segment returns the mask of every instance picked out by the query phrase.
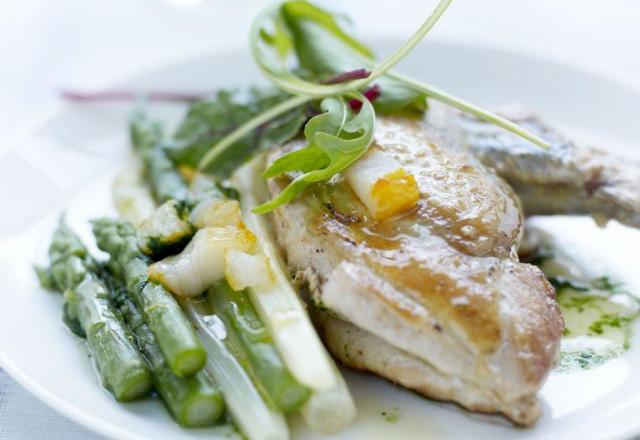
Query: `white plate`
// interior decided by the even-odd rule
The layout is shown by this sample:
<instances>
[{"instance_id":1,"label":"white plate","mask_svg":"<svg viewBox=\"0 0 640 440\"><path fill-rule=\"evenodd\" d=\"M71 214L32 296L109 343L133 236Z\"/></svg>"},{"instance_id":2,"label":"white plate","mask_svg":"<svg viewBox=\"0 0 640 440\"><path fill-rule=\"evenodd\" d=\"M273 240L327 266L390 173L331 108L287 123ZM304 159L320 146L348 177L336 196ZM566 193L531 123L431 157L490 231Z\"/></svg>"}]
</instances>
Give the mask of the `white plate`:
<instances>
[{"instance_id":1,"label":"white plate","mask_svg":"<svg viewBox=\"0 0 640 440\"><path fill-rule=\"evenodd\" d=\"M122 105L81 105L64 107L0 157L0 276L4 290L0 312L0 364L18 381L51 406L92 430L117 439L170 439L214 438L212 429L185 430L177 426L157 401L120 405L96 384L96 377L82 343L71 336L61 322L61 297L40 289L30 265L35 261L43 261L51 231L62 210L67 210L69 222L88 236L87 218L111 213L109 182L127 150L126 119L130 107ZM640 375L631 374L640 362L640 340L636 337L629 352L599 368L570 375L552 374L541 393L545 409L544 416L532 430L515 429L499 418L475 415L451 406L428 401L370 375L345 372L360 411L356 423L334 438L612 438L640 433ZM489 49L442 43L428 43L419 48L403 64L402 69L471 101L487 106L516 100L534 108L566 131L628 155L639 154L636 148L640 93L598 76L553 63ZM247 53L230 53L168 66L133 79L117 87L199 90L246 84L258 77ZM581 244L606 260L640 290L639 276L631 263L640 261L640 233L615 226L604 231L591 230L593 239ZM159 106L157 112L173 119L182 113L183 107ZM292 422L293 437L313 437L297 419ZM396 421L388 421L381 412L397 413ZM388 41L375 46L388 50L396 46ZM598 248L603 241L608 247L607 253Z\"/></svg>"}]
</instances>

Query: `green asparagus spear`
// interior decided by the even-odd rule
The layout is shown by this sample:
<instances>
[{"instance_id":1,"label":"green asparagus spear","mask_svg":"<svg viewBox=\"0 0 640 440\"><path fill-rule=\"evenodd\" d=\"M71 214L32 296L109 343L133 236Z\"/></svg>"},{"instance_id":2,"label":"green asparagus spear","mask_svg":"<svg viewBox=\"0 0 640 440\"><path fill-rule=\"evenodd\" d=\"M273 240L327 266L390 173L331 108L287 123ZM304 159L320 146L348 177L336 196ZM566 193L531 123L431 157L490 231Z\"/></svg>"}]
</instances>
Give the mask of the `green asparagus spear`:
<instances>
[{"instance_id":1,"label":"green asparagus spear","mask_svg":"<svg viewBox=\"0 0 640 440\"><path fill-rule=\"evenodd\" d=\"M147 219L139 226L139 244L144 253L157 259L175 250L180 250L193 234L194 230L188 220L189 211L191 206L189 189L186 183L165 152L163 145L164 135L161 122L149 118L143 111L135 111L130 121L130 137L133 148L142 161L144 172L150 184L155 199L161 206Z\"/></svg>"},{"instance_id":2,"label":"green asparagus spear","mask_svg":"<svg viewBox=\"0 0 640 440\"><path fill-rule=\"evenodd\" d=\"M89 256L86 248L75 234L62 221L55 232L49 249L50 267L46 269L36 269L44 286L63 292L65 297L64 312L64 321L73 332L86 338L87 344L94 358L104 385L114 396L117 400L126 401L138 398L144 395L150 390L152 382L150 373L144 360L135 346L133 334L123 324L109 301L109 294L104 285L92 272L95 263Z\"/></svg>"},{"instance_id":3,"label":"green asparagus spear","mask_svg":"<svg viewBox=\"0 0 640 440\"><path fill-rule=\"evenodd\" d=\"M223 415L224 403L222 395L213 381L205 371L199 371L194 376L187 378L179 377L172 372L164 359L154 336L136 306L126 294L126 290L122 284L111 277L110 282L112 300L126 323L135 334L139 348L146 358L152 371L154 385L169 410L178 423L187 427L211 426Z\"/></svg>"},{"instance_id":4,"label":"green asparagus spear","mask_svg":"<svg viewBox=\"0 0 640 440\"><path fill-rule=\"evenodd\" d=\"M189 197L189 188L182 177L166 154L162 144L164 135L160 121L150 119L144 112L138 111L132 115L130 122L130 137L134 149L142 160L147 177L150 182L154 196L159 203L163 203L170 199L178 201L187 201Z\"/></svg>"},{"instance_id":5,"label":"green asparagus spear","mask_svg":"<svg viewBox=\"0 0 640 440\"><path fill-rule=\"evenodd\" d=\"M172 295L162 286L148 281L148 260L138 248L135 228L124 220L103 218L92 221L94 234L100 248L110 254L109 267L118 277L125 280L128 294L134 303L142 313L144 320L155 336L163 356L174 373L182 377L191 376L202 368L206 360L206 353L195 333L193 328Z\"/></svg>"},{"instance_id":6,"label":"green asparagus spear","mask_svg":"<svg viewBox=\"0 0 640 440\"><path fill-rule=\"evenodd\" d=\"M209 289L208 294L209 302L213 311L224 322L228 335L227 340L239 361L250 371L250 375L256 379L256 386L281 410L285 412L293 411L301 406L309 396L310 390L301 385L291 376L279 355L267 330L257 316L250 302L246 291L234 292L224 279Z\"/></svg>"},{"instance_id":7,"label":"green asparagus spear","mask_svg":"<svg viewBox=\"0 0 640 440\"><path fill-rule=\"evenodd\" d=\"M230 329L228 341L230 348L250 374L261 393L273 406L285 411L290 411L300 407L309 396L310 391L295 381L284 365L266 329L257 317L245 291L234 295L226 282L211 289L226 289L227 294L222 293L211 305L217 306L217 311ZM131 121L131 137L134 148L143 161L148 179L154 192L160 201L169 198L180 201L187 211L192 211L198 205L225 198L238 198L237 192L222 188L213 180L201 175L196 176L192 183L191 192L185 197L184 187L177 182L185 182L174 167L173 174L167 165L166 156L149 154L154 149L162 148L158 136L160 132L158 123L151 121L143 115L137 113ZM154 228L153 234L145 231L146 240L141 240L141 244L148 243L159 248L158 244L169 243L168 234L158 234L159 228ZM178 222L167 222L171 216L164 214L158 224L165 222L178 225ZM149 139L157 138L155 148ZM155 233L155 240L148 239ZM155 212L160 214L161 208Z\"/></svg>"},{"instance_id":8,"label":"green asparagus spear","mask_svg":"<svg viewBox=\"0 0 640 440\"><path fill-rule=\"evenodd\" d=\"M238 193L233 189L219 185L214 179L204 178L202 174L198 174L197 182L193 182L190 189L185 181L165 152L168 145L163 139L162 125L160 121L150 119L145 113L139 111L134 113L130 121L130 137L134 149L143 162L145 173L158 203L163 203L171 199L186 204L187 209L191 210L199 203L206 200L227 198L238 199Z\"/></svg>"},{"instance_id":9,"label":"green asparagus spear","mask_svg":"<svg viewBox=\"0 0 640 440\"><path fill-rule=\"evenodd\" d=\"M144 253L158 259L176 249L180 250L193 234L194 230L188 221L188 215L189 209L187 205L190 197L188 186L182 177L166 154L162 144L164 136L161 122L149 118L143 111L135 111L130 121L130 138L134 150L141 159L146 177L151 184L151 189L155 199L161 206L147 219L140 225L139 234L139 244Z\"/></svg>"}]
</instances>

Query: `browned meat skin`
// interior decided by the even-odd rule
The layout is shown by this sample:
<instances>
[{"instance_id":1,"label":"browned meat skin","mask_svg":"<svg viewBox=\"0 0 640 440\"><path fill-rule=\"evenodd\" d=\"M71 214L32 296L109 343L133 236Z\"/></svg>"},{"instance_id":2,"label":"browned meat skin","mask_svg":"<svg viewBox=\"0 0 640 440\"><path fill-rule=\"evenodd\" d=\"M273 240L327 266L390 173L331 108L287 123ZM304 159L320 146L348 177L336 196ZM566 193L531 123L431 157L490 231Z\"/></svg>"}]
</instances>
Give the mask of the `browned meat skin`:
<instances>
[{"instance_id":1,"label":"browned meat skin","mask_svg":"<svg viewBox=\"0 0 640 440\"><path fill-rule=\"evenodd\" d=\"M518 263L515 252L521 235L522 219L518 201L507 185L466 153L451 149L418 121L402 119L379 119L375 143L368 154L391 155L416 177L420 192L419 206L412 212L388 222L374 222L347 184L339 178L313 188L296 201L278 209L273 216L276 233L293 271L303 271L317 304L382 341L400 354L385 361L384 376L413 388L429 397L454 401L472 410L501 412L518 424L530 425L539 417L541 410L534 397L557 358L563 324L552 288L537 267ZM362 346L364 354L357 362L339 354L346 347L337 343L341 338L334 335L325 338L330 350L348 365L381 373L376 345L367 343ZM434 373L417 382L405 376L403 356L413 359ZM287 177L270 181L270 191L273 196L287 184ZM282 151L298 148L299 142L286 145ZM334 331L329 325L324 332L326 337ZM430 384L436 376L442 385Z\"/></svg>"},{"instance_id":2,"label":"browned meat skin","mask_svg":"<svg viewBox=\"0 0 640 440\"><path fill-rule=\"evenodd\" d=\"M579 146L567 139L544 123L531 112L519 106L504 107L499 113L545 139L551 144L550 150L543 150L512 134L490 124L476 119L435 102L428 112L428 121L456 139L456 143L468 149L487 166L491 167L512 186L521 199L527 215L546 214L584 214L593 216L599 222L614 219L633 227L640 227L640 163L614 156L598 149Z\"/></svg>"}]
</instances>

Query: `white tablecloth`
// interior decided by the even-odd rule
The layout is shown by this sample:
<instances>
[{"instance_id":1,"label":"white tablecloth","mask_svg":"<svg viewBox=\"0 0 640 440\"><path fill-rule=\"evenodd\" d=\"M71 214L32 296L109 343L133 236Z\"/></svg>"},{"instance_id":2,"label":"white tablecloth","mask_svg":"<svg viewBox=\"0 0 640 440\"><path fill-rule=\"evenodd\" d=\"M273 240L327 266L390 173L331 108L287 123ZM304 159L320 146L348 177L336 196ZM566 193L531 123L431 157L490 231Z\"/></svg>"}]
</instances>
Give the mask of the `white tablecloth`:
<instances>
[{"instance_id":1,"label":"white tablecloth","mask_svg":"<svg viewBox=\"0 0 640 440\"><path fill-rule=\"evenodd\" d=\"M60 87L85 88L100 87L129 74L180 58L245 45L247 29L251 16L265 0L113 0L106 2L88 2L80 0L3 0L0 4L0 52L4 56L0 73L0 131L8 139L47 106L55 102ZM635 0L522 0L516 1L494 0L457 0L429 38L476 42L551 58L640 84L640 30L640 3ZM33 397L0 370L0 440L67 440L100 438L61 416ZM394 2L378 0L325 0L325 4L345 10L355 17L359 29L369 35L408 35L419 23L420 19L435 2L420 0L401 0Z\"/></svg>"},{"instance_id":2,"label":"white tablecloth","mask_svg":"<svg viewBox=\"0 0 640 440\"><path fill-rule=\"evenodd\" d=\"M0 440L99 440L103 438L86 430L50 408L26 391L12 379L2 370L0 370Z\"/></svg>"}]
</instances>

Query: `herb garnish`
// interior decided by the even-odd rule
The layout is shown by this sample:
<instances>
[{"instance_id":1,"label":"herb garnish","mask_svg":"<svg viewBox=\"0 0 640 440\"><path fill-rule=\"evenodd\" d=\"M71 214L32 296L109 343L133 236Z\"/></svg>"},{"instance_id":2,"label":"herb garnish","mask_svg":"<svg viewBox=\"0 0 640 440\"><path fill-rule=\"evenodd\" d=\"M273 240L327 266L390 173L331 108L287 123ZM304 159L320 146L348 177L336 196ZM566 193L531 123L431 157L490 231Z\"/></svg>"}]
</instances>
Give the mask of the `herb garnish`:
<instances>
[{"instance_id":1,"label":"herb garnish","mask_svg":"<svg viewBox=\"0 0 640 440\"><path fill-rule=\"evenodd\" d=\"M345 32L332 14L304 0L287 0L268 8L253 21L250 38L251 49L254 59L265 76L283 91L294 95L246 121L216 143L199 162L198 169L206 169L234 144L262 125L311 101L322 100L321 107L326 109L375 83L376 98L375 109L382 113L411 110L425 111L427 97L435 99L497 125L542 147L549 146L546 142L509 121L426 84L390 70L426 36L453 0L441 0L433 12L410 38L393 54L375 66L371 51L363 44ZM328 179L346 168L365 153L372 141L375 124L375 113L368 105L361 108L355 104L351 113L345 110L343 127L336 133L334 124L316 126L312 139L305 133L312 149L304 148L305 153L287 155L285 172L281 164L267 172L265 177L272 177L290 171L300 171L304 173L274 199L256 208L256 212L268 212L291 200L311 183ZM290 55L295 52L297 59L295 70L289 67ZM313 169L309 169L310 158L321 158ZM366 112L364 118L354 114L357 110ZM323 139L321 148L311 142ZM368 100L360 95L358 101L363 103ZM352 130L356 124L358 129L356 136Z\"/></svg>"},{"instance_id":2,"label":"herb garnish","mask_svg":"<svg viewBox=\"0 0 640 440\"><path fill-rule=\"evenodd\" d=\"M556 370L557 372L569 373L576 370L585 370L594 368L602 365L612 359L621 355L623 351L616 349L610 349L603 352L598 352L592 348L589 348L577 351L561 352L560 362Z\"/></svg>"},{"instance_id":3,"label":"herb garnish","mask_svg":"<svg viewBox=\"0 0 640 440\"><path fill-rule=\"evenodd\" d=\"M640 300L626 290L624 284L605 275L595 278L585 269L575 265L560 249L550 248L549 243L541 242L534 253L528 256L528 261L532 264L538 265L556 291L556 298L565 321L561 351L561 359L558 371L569 372L579 369L588 369L597 367L612 359L621 355L630 348L633 332L633 324L640 316Z\"/></svg>"},{"instance_id":4,"label":"herb garnish","mask_svg":"<svg viewBox=\"0 0 640 440\"><path fill-rule=\"evenodd\" d=\"M375 114L371 103L361 94L354 92L346 97L359 100L363 105L358 113L353 113L344 98L327 98L322 101L321 107L325 112L313 117L305 126L304 133L308 143L307 147L284 155L275 161L262 175L266 178L270 178L294 171L299 171L303 173L292 181L277 197L255 208L254 212L261 213L268 212L283 204L288 202L310 184L326 180L352 164L364 154L372 142L375 122Z\"/></svg>"},{"instance_id":5,"label":"herb garnish","mask_svg":"<svg viewBox=\"0 0 640 440\"><path fill-rule=\"evenodd\" d=\"M391 410L381 411L381 415L386 421L390 423L394 423L398 421L399 417L399 408L394 406Z\"/></svg>"},{"instance_id":6,"label":"herb garnish","mask_svg":"<svg viewBox=\"0 0 640 440\"><path fill-rule=\"evenodd\" d=\"M270 109L277 108L289 99L289 95L273 88L251 88L245 94L235 90L222 90L209 98L192 104L182 122L178 127L171 140L166 142L165 149L175 164L196 167L206 154L211 154L210 145L223 141L234 147L220 149L206 171L220 178L225 178L257 151L268 149L287 141L298 134L308 117L306 107L299 105L276 117L271 117L255 120L256 116L263 115ZM229 138L229 134L239 127L251 120L256 121L255 129L248 131L239 137Z\"/></svg>"}]
</instances>

